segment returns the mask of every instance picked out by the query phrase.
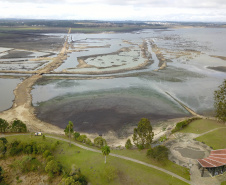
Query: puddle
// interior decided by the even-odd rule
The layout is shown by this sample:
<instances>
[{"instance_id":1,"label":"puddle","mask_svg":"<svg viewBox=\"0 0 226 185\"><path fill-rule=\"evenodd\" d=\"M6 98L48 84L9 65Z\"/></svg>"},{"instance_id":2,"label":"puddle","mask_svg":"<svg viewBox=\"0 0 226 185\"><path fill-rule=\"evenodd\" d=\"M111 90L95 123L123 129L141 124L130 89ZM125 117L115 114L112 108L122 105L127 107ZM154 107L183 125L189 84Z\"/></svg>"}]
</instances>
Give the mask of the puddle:
<instances>
[{"instance_id":1,"label":"puddle","mask_svg":"<svg viewBox=\"0 0 226 185\"><path fill-rule=\"evenodd\" d=\"M177 151L184 157L194 159L200 159L204 157L205 156L205 152L200 150L201 149L194 147L196 148L192 147L189 147L189 146L186 148L180 147L176 147L173 149Z\"/></svg>"}]
</instances>

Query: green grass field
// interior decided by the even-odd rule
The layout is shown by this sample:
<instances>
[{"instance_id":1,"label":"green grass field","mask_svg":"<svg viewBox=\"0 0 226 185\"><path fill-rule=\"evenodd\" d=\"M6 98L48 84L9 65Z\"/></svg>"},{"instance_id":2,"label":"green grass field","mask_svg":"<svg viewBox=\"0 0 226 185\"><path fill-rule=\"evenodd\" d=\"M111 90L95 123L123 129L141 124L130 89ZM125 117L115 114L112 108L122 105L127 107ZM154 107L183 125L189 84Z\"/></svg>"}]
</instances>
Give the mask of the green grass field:
<instances>
[{"instance_id":1,"label":"green grass field","mask_svg":"<svg viewBox=\"0 0 226 185\"><path fill-rule=\"evenodd\" d=\"M176 174L184 178L189 180L190 178L189 173L189 169L178 165L169 160L167 160L162 163L156 161L150 158L147 158L146 155L147 150L130 150L124 149L122 150L115 150L111 151L111 152L116 154L125 156L139 160L156 166L163 168Z\"/></svg>"},{"instance_id":2,"label":"green grass field","mask_svg":"<svg viewBox=\"0 0 226 185\"><path fill-rule=\"evenodd\" d=\"M104 164L104 156L101 154L85 150L77 147L73 145L69 147L68 143L60 141L60 144L54 154L57 160L59 160L64 167L69 171L73 164L78 168L80 168L82 173L86 176L91 184L135 184L162 184L160 185L169 184L185 184L185 183L173 177L162 172L140 164L110 156L107 157L107 165ZM30 138L30 134L25 136L11 136L7 137L8 141L11 141L15 139L19 139L24 141L33 140L39 142L48 142L51 146L51 143L55 143L57 141L54 139L47 138L43 141L42 137L34 137ZM110 181L108 177L110 173L106 173L105 167L110 168L114 172L115 176L114 180ZM137 151L134 156L143 156L137 160L141 160L144 158L144 154L140 155ZM111 151L114 153L122 154L121 151ZM125 153L128 153L128 155L132 155L130 151L125 150Z\"/></svg>"},{"instance_id":3,"label":"green grass field","mask_svg":"<svg viewBox=\"0 0 226 185\"><path fill-rule=\"evenodd\" d=\"M226 126L225 125L214 120L203 119L199 120L194 121L187 126L183 129L178 132L185 133L190 133L201 134L205 132L209 131L213 129L221 127L225 127L226 129Z\"/></svg>"},{"instance_id":4,"label":"green grass field","mask_svg":"<svg viewBox=\"0 0 226 185\"><path fill-rule=\"evenodd\" d=\"M201 142L205 142L206 145L210 146L214 149L225 149L226 147L226 134L225 136L226 131L226 127L224 128L222 128L211 132L197 138L196 139L196 140Z\"/></svg>"}]
</instances>

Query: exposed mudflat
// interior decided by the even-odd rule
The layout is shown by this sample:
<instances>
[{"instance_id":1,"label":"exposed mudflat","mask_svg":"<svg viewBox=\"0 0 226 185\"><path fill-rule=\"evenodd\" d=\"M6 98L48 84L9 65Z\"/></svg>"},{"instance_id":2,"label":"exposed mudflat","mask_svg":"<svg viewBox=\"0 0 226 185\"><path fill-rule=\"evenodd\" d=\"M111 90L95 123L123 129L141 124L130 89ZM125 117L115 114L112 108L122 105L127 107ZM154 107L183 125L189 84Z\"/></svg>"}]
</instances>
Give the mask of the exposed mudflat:
<instances>
[{"instance_id":1,"label":"exposed mudflat","mask_svg":"<svg viewBox=\"0 0 226 185\"><path fill-rule=\"evenodd\" d=\"M160 120L181 117L188 116L188 114L179 108L172 106L168 104L162 100L162 102L158 101L153 98L148 99L148 98L137 97L128 95L103 95L99 96L89 96L85 98L72 97L68 97L56 98L51 101L42 104L36 108L36 114L38 118L46 122L48 122L58 126L64 129L70 120L74 122L74 126L76 130L83 132L92 133L106 133L109 131L113 131L117 132L124 127L129 125L134 126L138 123L140 119L144 117L150 119L153 124Z\"/></svg>"}]
</instances>

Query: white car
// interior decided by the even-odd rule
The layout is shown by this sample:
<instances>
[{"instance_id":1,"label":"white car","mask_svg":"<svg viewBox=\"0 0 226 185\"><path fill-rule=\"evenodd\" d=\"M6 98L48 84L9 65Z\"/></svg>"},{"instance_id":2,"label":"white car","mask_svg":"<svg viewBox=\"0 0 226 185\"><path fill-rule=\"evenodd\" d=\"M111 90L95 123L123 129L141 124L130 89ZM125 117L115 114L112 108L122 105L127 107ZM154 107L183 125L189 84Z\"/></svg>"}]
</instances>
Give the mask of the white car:
<instances>
[{"instance_id":1,"label":"white car","mask_svg":"<svg viewBox=\"0 0 226 185\"><path fill-rule=\"evenodd\" d=\"M36 131L35 136L41 136L42 134L42 132L37 132Z\"/></svg>"}]
</instances>

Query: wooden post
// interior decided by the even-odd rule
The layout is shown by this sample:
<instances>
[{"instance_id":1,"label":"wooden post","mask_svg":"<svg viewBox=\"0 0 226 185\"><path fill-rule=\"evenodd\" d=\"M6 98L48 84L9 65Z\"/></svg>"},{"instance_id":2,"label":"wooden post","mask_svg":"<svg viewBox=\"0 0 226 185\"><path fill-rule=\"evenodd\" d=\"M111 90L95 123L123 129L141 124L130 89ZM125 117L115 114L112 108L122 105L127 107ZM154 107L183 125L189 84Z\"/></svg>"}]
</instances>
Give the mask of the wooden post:
<instances>
[{"instance_id":1,"label":"wooden post","mask_svg":"<svg viewBox=\"0 0 226 185\"><path fill-rule=\"evenodd\" d=\"M212 172L212 176L214 176L215 172L215 168L213 168Z\"/></svg>"},{"instance_id":2,"label":"wooden post","mask_svg":"<svg viewBox=\"0 0 226 185\"><path fill-rule=\"evenodd\" d=\"M203 167L201 175L201 177L203 177L205 168Z\"/></svg>"},{"instance_id":3,"label":"wooden post","mask_svg":"<svg viewBox=\"0 0 226 185\"><path fill-rule=\"evenodd\" d=\"M224 173L224 170L225 166L222 166L222 173Z\"/></svg>"}]
</instances>

